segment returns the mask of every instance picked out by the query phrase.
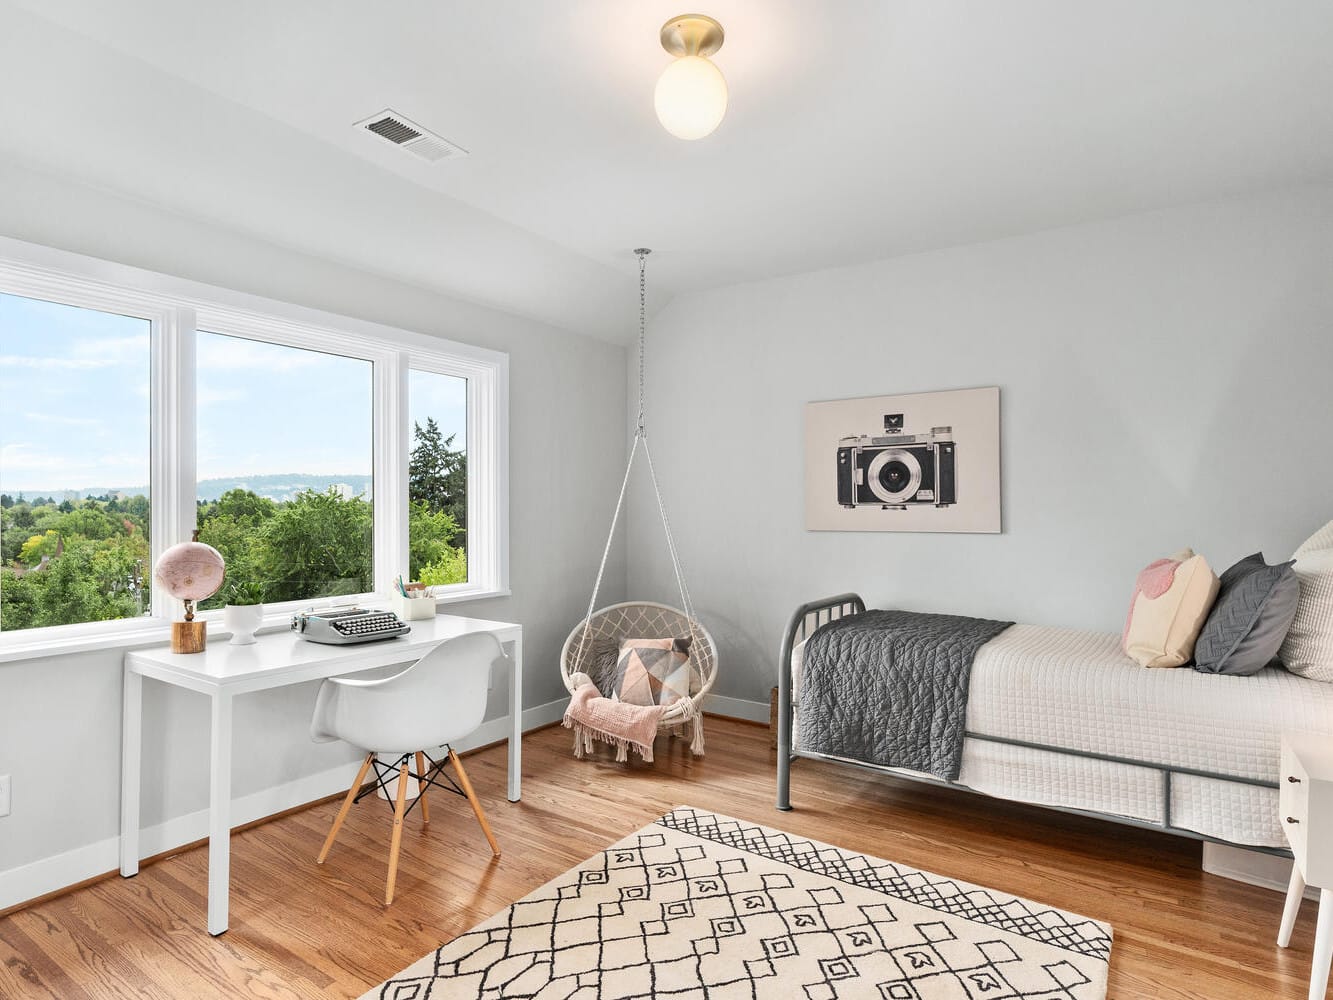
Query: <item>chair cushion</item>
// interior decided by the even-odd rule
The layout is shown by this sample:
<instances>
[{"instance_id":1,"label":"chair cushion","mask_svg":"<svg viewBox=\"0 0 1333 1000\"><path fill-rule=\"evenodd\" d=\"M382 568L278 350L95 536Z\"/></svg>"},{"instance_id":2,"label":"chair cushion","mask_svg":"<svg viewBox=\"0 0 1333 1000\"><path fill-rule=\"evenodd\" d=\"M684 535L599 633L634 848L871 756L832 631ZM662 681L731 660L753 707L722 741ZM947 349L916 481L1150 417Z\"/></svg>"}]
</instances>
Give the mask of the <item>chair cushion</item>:
<instances>
[{"instance_id":1,"label":"chair cushion","mask_svg":"<svg viewBox=\"0 0 1333 1000\"><path fill-rule=\"evenodd\" d=\"M616 692L619 701L636 705L670 705L683 698L687 698L701 687L699 676L690 659L691 637L681 638L626 638L621 641L618 667L619 681Z\"/></svg>"},{"instance_id":2,"label":"chair cushion","mask_svg":"<svg viewBox=\"0 0 1333 1000\"><path fill-rule=\"evenodd\" d=\"M1300 594L1294 619L1279 652L1279 657L1289 670L1299 675L1320 681L1333 682L1333 522L1329 522L1296 550L1293 569L1299 582Z\"/></svg>"},{"instance_id":3,"label":"chair cushion","mask_svg":"<svg viewBox=\"0 0 1333 1000\"><path fill-rule=\"evenodd\" d=\"M1264 668L1275 658L1296 613L1301 588L1290 562L1269 566L1260 552L1239 561L1221 575L1218 598L1195 644L1195 669L1205 672L1249 676Z\"/></svg>"},{"instance_id":4,"label":"chair cushion","mask_svg":"<svg viewBox=\"0 0 1333 1000\"><path fill-rule=\"evenodd\" d=\"M1172 557L1155 561L1140 572L1122 638L1123 649L1132 659L1146 667L1176 667L1187 663L1193 655L1195 643L1217 596L1220 583L1204 558L1187 549Z\"/></svg>"}]
</instances>

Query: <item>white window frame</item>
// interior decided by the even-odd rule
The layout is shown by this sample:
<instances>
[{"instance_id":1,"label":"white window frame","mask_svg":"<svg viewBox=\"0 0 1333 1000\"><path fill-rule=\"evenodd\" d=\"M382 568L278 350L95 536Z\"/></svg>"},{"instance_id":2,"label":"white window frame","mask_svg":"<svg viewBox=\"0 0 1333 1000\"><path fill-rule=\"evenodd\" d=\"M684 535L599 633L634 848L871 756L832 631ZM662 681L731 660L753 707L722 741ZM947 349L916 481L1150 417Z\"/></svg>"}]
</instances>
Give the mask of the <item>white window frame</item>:
<instances>
[{"instance_id":1,"label":"white window frame","mask_svg":"<svg viewBox=\"0 0 1333 1000\"><path fill-rule=\"evenodd\" d=\"M150 457L151 559L171 544L189 538L196 520L196 330L365 360L372 364L374 593L265 605L270 616L283 618L297 608L356 602L373 605L386 599L395 576L406 571L408 556L408 467L411 442L407 373L414 369L467 378L468 581L439 589L437 605L508 595L508 355L497 351L303 307L0 237L0 292L146 319L151 323L150 396ZM155 594L151 614L135 618L0 632L0 661L157 640L181 613L180 604ZM203 619L219 619L221 612L206 612Z\"/></svg>"}]
</instances>

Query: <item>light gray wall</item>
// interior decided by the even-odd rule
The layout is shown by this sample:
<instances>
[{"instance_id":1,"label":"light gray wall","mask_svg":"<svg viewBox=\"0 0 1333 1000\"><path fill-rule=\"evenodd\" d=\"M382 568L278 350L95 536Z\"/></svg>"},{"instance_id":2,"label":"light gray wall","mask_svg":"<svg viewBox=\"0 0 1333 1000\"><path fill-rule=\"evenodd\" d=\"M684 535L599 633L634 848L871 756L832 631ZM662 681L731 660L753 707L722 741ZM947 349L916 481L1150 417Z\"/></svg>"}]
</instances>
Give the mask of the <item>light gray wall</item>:
<instances>
[{"instance_id":1,"label":"light gray wall","mask_svg":"<svg viewBox=\"0 0 1333 1000\"><path fill-rule=\"evenodd\" d=\"M1136 572L1151 560L1190 544L1220 569L1255 549L1279 559L1333 515L1333 188L1325 185L1229 203L1195 206L991 243L677 297L652 323L649 333L649 429L695 604L722 648L718 694L764 701L776 677L776 652L787 617L799 602L847 590L859 591L872 604L1110 630L1120 629ZM1002 535L811 533L803 524L802 406L806 401L987 385L1002 389ZM641 487L632 496L628 590L635 598L673 599L670 570L650 500Z\"/></svg>"},{"instance_id":2,"label":"light gray wall","mask_svg":"<svg viewBox=\"0 0 1333 1000\"><path fill-rule=\"evenodd\" d=\"M218 226L195 222L10 164L0 163L0 234L333 312L510 352L511 597L451 607L460 614L521 622L525 630L525 706L541 705L564 696L556 665L561 642L584 610L624 466L625 349L247 239ZM118 827L121 654L115 651L0 664L0 773L13 774L14 814L0 820L0 872L115 836ZM207 807L207 716L204 699L146 682L144 825L149 826ZM238 797L336 766L352 756L346 747L310 744L307 730L315 689L309 686L240 699L237 705L234 792ZM618 547L603 592L608 602L623 595L624 562ZM504 691L496 689L491 715L500 714Z\"/></svg>"}]
</instances>

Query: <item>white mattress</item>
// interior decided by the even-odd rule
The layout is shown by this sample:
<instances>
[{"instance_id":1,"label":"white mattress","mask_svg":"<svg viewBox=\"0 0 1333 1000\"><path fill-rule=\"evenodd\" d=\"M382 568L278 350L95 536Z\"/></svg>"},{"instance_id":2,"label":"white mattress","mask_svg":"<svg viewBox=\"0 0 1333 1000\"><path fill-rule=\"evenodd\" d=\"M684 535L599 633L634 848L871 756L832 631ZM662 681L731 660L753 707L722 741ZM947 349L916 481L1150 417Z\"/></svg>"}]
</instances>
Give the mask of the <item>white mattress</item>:
<instances>
[{"instance_id":1,"label":"white mattress","mask_svg":"<svg viewBox=\"0 0 1333 1000\"><path fill-rule=\"evenodd\" d=\"M975 659L970 680L967 726L968 732L1277 782L1282 731L1333 733L1333 686L1270 668L1250 677L1211 675L1188 669L1147 669L1124 656L1116 635L1018 624L983 646ZM977 791L1009 799L1109 813L1160 824L1164 820L1161 772L1144 768L968 738L965 742L959 783ZM1277 811L1277 790L1179 774L1172 778L1171 824L1238 844L1284 847ZM803 648L793 652L794 691L799 705L799 673Z\"/></svg>"}]
</instances>

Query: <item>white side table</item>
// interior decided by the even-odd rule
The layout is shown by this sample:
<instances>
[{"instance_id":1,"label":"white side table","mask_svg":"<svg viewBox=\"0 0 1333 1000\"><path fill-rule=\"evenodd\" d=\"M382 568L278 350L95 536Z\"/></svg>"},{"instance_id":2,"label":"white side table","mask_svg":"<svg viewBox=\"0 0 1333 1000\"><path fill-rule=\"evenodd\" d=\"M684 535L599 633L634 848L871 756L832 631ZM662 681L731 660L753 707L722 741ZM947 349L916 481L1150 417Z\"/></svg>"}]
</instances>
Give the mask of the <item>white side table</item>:
<instances>
[{"instance_id":1,"label":"white side table","mask_svg":"<svg viewBox=\"0 0 1333 1000\"><path fill-rule=\"evenodd\" d=\"M1282 743L1279 799L1283 831L1295 857L1277 942L1280 947L1287 947L1307 884L1320 888L1320 902L1313 953L1309 1000L1325 1000L1333 950L1333 740L1326 736L1285 733Z\"/></svg>"}]
</instances>

